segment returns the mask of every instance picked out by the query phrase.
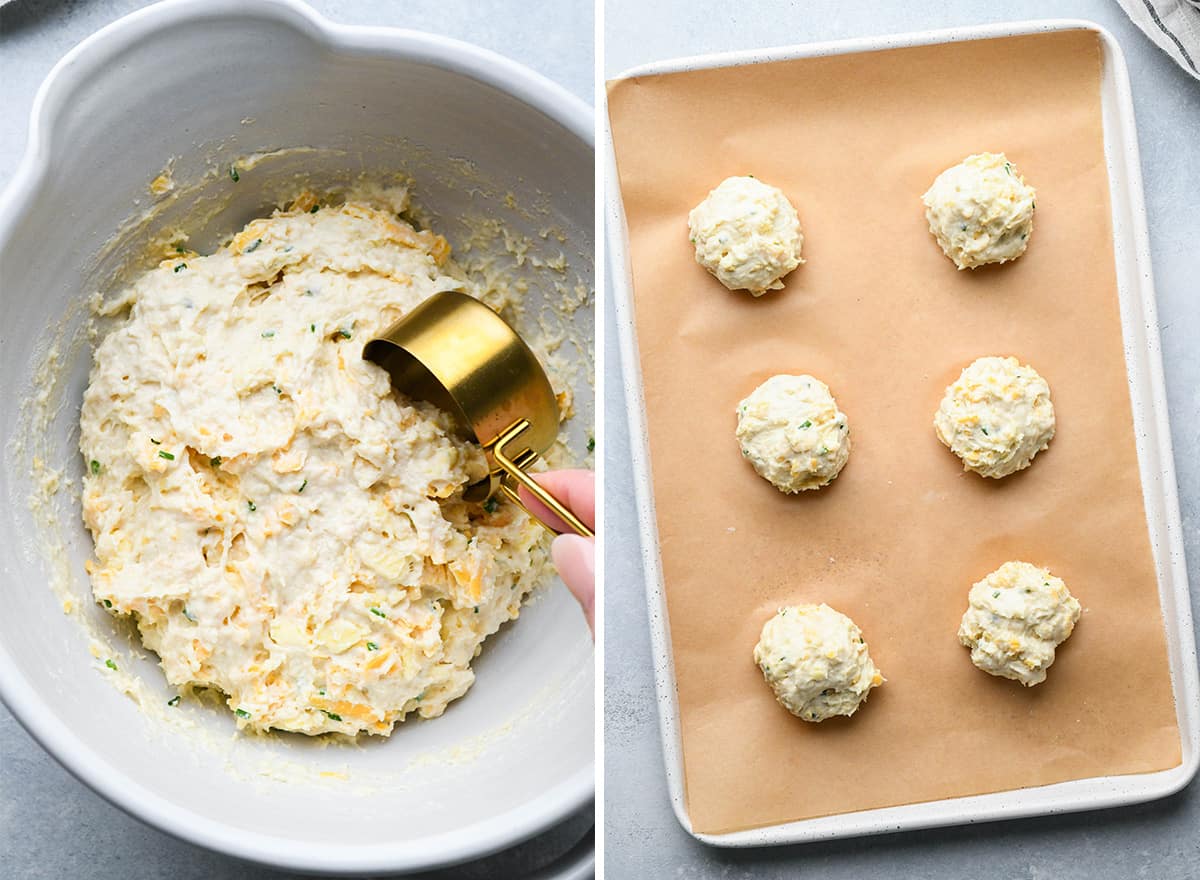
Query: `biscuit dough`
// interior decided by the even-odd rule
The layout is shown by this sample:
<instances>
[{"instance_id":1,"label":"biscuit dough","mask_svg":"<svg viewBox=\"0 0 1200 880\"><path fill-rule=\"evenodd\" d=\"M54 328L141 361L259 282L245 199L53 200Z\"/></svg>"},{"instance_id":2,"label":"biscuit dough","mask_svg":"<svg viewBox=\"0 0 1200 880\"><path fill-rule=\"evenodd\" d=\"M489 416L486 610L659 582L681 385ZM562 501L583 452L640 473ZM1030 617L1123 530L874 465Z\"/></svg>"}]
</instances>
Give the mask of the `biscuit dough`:
<instances>
[{"instance_id":1,"label":"biscuit dough","mask_svg":"<svg viewBox=\"0 0 1200 880\"><path fill-rule=\"evenodd\" d=\"M803 241L797 212L782 191L749 176L728 177L689 213L689 228L697 262L711 273L729 290L747 290L756 297L770 290L783 288L782 278L803 262L800 255Z\"/></svg>"},{"instance_id":2,"label":"biscuit dough","mask_svg":"<svg viewBox=\"0 0 1200 880\"><path fill-rule=\"evenodd\" d=\"M751 463L757 473L786 494L824 487L836 478L848 460L851 446L847 418L838 408L827 386L815 377L803 375L776 375L765 381L738 405L736 435L744 458Z\"/></svg>"},{"instance_id":3,"label":"biscuit dough","mask_svg":"<svg viewBox=\"0 0 1200 880\"><path fill-rule=\"evenodd\" d=\"M807 721L818 722L837 715L852 716L867 698L870 691L885 681L872 661L860 629L850 618L823 604L783 607L765 623L754 651L754 659L780 704L793 714Z\"/></svg>"},{"instance_id":4,"label":"biscuit dough","mask_svg":"<svg viewBox=\"0 0 1200 880\"><path fill-rule=\"evenodd\" d=\"M961 644L971 649L971 659L975 666L989 674L1015 680L1027 687L1042 683L1055 659L1056 648L1070 636L1081 613L1079 602L1073 597L1062 580L1044 569L1025 562L1010 561L975 584L969 592L969 606L962 619L958 634Z\"/></svg>"},{"instance_id":5,"label":"biscuit dough","mask_svg":"<svg viewBox=\"0 0 1200 880\"><path fill-rule=\"evenodd\" d=\"M94 539L95 560L88 563L95 599L116 615L132 615L172 685L222 691L241 728L386 734L409 713L434 718L473 684L472 662L485 638L518 614L522 600L549 572L546 532L512 504L467 504L461 490L487 471L481 450L455 437L448 415L393 394L386 372L361 357L363 344L436 291L472 288L454 276L446 239L397 219L409 204L406 190L394 187L329 205L305 192L290 208L253 222L211 256L183 249L135 281L122 298L129 315L99 343L82 409L80 446L86 466L82 512Z\"/></svg>"},{"instance_id":6,"label":"biscuit dough","mask_svg":"<svg viewBox=\"0 0 1200 880\"><path fill-rule=\"evenodd\" d=\"M1047 448L1055 433L1055 415L1048 384L1030 365L1021 365L1014 357L981 357L965 368L955 382L948 386L933 421L938 439L962 460L965 468L990 478L1001 478L1029 466L1037 453Z\"/></svg>"},{"instance_id":7,"label":"biscuit dough","mask_svg":"<svg viewBox=\"0 0 1200 880\"><path fill-rule=\"evenodd\" d=\"M946 255L961 269L1014 260L1025 252L1032 231L1036 192L1024 180L1004 154L982 153L969 156L960 163L942 172L923 196L930 230Z\"/></svg>"}]
</instances>

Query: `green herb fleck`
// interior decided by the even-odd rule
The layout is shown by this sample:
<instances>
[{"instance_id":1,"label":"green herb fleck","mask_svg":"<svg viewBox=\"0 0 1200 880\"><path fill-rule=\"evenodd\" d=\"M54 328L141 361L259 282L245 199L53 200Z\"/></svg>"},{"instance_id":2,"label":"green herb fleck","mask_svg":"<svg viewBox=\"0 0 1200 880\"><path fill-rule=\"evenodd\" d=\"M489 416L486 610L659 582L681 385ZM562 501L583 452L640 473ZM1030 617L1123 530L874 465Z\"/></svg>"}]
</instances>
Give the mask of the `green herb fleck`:
<instances>
[{"instance_id":1,"label":"green herb fleck","mask_svg":"<svg viewBox=\"0 0 1200 880\"><path fill-rule=\"evenodd\" d=\"M306 487L308 483L308 479L304 479L304 480L298 490L297 489L298 494L303 492Z\"/></svg>"},{"instance_id":2,"label":"green herb fleck","mask_svg":"<svg viewBox=\"0 0 1200 880\"><path fill-rule=\"evenodd\" d=\"M326 691L323 689L319 689L318 692L319 695L324 696L326 695Z\"/></svg>"},{"instance_id":3,"label":"green herb fleck","mask_svg":"<svg viewBox=\"0 0 1200 880\"><path fill-rule=\"evenodd\" d=\"M161 441L153 438L150 438L150 442L155 445L161 445Z\"/></svg>"},{"instance_id":4,"label":"green herb fleck","mask_svg":"<svg viewBox=\"0 0 1200 880\"><path fill-rule=\"evenodd\" d=\"M110 658L105 661L105 666L112 670L117 670L118 668L116 663Z\"/></svg>"},{"instance_id":5,"label":"green herb fleck","mask_svg":"<svg viewBox=\"0 0 1200 880\"><path fill-rule=\"evenodd\" d=\"M185 252L185 247L181 244L175 244L175 252L181 254Z\"/></svg>"},{"instance_id":6,"label":"green herb fleck","mask_svg":"<svg viewBox=\"0 0 1200 880\"><path fill-rule=\"evenodd\" d=\"M1012 175L1012 168L1011 163L1005 162L1004 166L1007 174Z\"/></svg>"},{"instance_id":7,"label":"green herb fleck","mask_svg":"<svg viewBox=\"0 0 1200 880\"><path fill-rule=\"evenodd\" d=\"M327 710L320 710L325 714L332 720L340 722L342 720L341 716L335 713L331 712Z\"/></svg>"},{"instance_id":8,"label":"green herb fleck","mask_svg":"<svg viewBox=\"0 0 1200 880\"><path fill-rule=\"evenodd\" d=\"M100 473L101 467L100 463L96 460L90 460L90 470L93 475L97 475Z\"/></svg>"},{"instance_id":9,"label":"green herb fleck","mask_svg":"<svg viewBox=\"0 0 1200 880\"><path fill-rule=\"evenodd\" d=\"M806 419L799 427L803 429L811 427L812 423L811 420Z\"/></svg>"},{"instance_id":10,"label":"green herb fleck","mask_svg":"<svg viewBox=\"0 0 1200 880\"><path fill-rule=\"evenodd\" d=\"M196 622L197 618L193 615L190 612L185 606L182 610L182 613L185 618L191 622Z\"/></svg>"},{"instance_id":11,"label":"green herb fleck","mask_svg":"<svg viewBox=\"0 0 1200 880\"><path fill-rule=\"evenodd\" d=\"M369 609L370 613L382 618L386 618L387 616L385 612L380 609L376 607L370 607Z\"/></svg>"},{"instance_id":12,"label":"green herb fleck","mask_svg":"<svg viewBox=\"0 0 1200 880\"><path fill-rule=\"evenodd\" d=\"M487 498L482 505L483 509L489 514L494 513L498 510L498 501L494 498Z\"/></svg>"},{"instance_id":13,"label":"green herb fleck","mask_svg":"<svg viewBox=\"0 0 1200 880\"><path fill-rule=\"evenodd\" d=\"M258 238L244 249L243 253L249 253L255 251L262 243L262 238Z\"/></svg>"},{"instance_id":14,"label":"green herb fleck","mask_svg":"<svg viewBox=\"0 0 1200 880\"><path fill-rule=\"evenodd\" d=\"M176 274L187 267L186 261L177 265L176 265L173 270Z\"/></svg>"},{"instance_id":15,"label":"green herb fleck","mask_svg":"<svg viewBox=\"0 0 1200 880\"><path fill-rule=\"evenodd\" d=\"M164 450L160 450L158 453L159 457L168 460L174 460L175 458L174 454Z\"/></svg>"},{"instance_id":16,"label":"green herb fleck","mask_svg":"<svg viewBox=\"0 0 1200 880\"><path fill-rule=\"evenodd\" d=\"M989 433L986 428L981 426L981 430L985 435L989 435Z\"/></svg>"},{"instance_id":17,"label":"green herb fleck","mask_svg":"<svg viewBox=\"0 0 1200 880\"><path fill-rule=\"evenodd\" d=\"M315 205L311 208L309 213L315 214L316 213L320 210L320 205L318 204L316 205Z\"/></svg>"},{"instance_id":18,"label":"green herb fleck","mask_svg":"<svg viewBox=\"0 0 1200 880\"><path fill-rule=\"evenodd\" d=\"M994 591L992 595L993 595L993 598L998 598L1000 595L1000 591Z\"/></svg>"},{"instance_id":19,"label":"green herb fleck","mask_svg":"<svg viewBox=\"0 0 1200 880\"><path fill-rule=\"evenodd\" d=\"M480 613L479 612L479 606L474 606L473 612L476 614Z\"/></svg>"},{"instance_id":20,"label":"green herb fleck","mask_svg":"<svg viewBox=\"0 0 1200 880\"><path fill-rule=\"evenodd\" d=\"M377 644L371 641L366 642L366 647L368 651L374 651L378 650Z\"/></svg>"},{"instance_id":21,"label":"green herb fleck","mask_svg":"<svg viewBox=\"0 0 1200 880\"><path fill-rule=\"evenodd\" d=\"M427 691L423 691L414 698L418 701L421 701L425 696Z\"/></svg>"},{"instance_id":22,"label":"green herb fleck","mask_svg":"<svg viewBox=\"0 0 1200 880\"><path fill-rule=\"evenodd\" d=\"M106 608L111 608L113 607L113 603L109 599L105 599L104 598L103 603Z\"/></svg>"},{"instance_id":23,"label":"green herb fleck","mask_svg":"<svg viewBox=\"0 0 1200 880\"><path fill-rule=\"evenodd\" d=\"M352 334L351 330L344 328L339 328L338 333L342 338L347 339L352 339Z\"/></svg>"},{"instance_id":24,"label":"green herb fleck","mask_svg":"<svg viewBox=\"0 0 1200 880\"><path fill-rule=\"evenodd\" d=\"M261 333L262 338L271 338L275 336L275 330L266 330Z\"/></svg>"},{"instance_id":25,"label":"green herb fleck","mask_svg":"<svg viewBox=\"0 0 1200 880\"><path fill-rule=\"evenodd\" d=\"M278 396L282 394L282 390L278 385L274 384L271 386Z\"/></svg>"},{"instance_id":26,"label":"green herb fleck","mask_svg":"<svg viewBox=\"0 0 1200 880\"><path fill-rule=\"evenodd\" d=\"M179 695L176 695L167 701L167 705L174 707L179 704L181 699Z\"/></svg>"},{"instance_id":27,"label":"green herb fleck","mask_svg":"<svg viewBox=\"0 0 1200 880\"><path fill-rule=\"evenodd\" d=\"M251 713L250 713L242 708L237 708L235 711L235 715L241 718L246 719L251 718Z\"/></svg>"},{"instance_id":28,"label":"green herb fleck","mask_svg":"<svg viewBox=\"0 0 1200 880\"><path fill-rule=\"evenodd\" d=\"M210 466L214 468L219 468L223 460L221 456L215 456L210 459Z\"/></svg>"},{"instance_id":29,"label":"green herb fleck","mask_svg":"<svg viewBox=\"0 0 1200 880\"><path fill-rule=\"evenodd\" d=\"M310 332L311 332L315 333L316 327L315 328L315 323L311 324L310 325Z\"/></svg>"},{"instance_id":30,"label":"green herb fleck","mask_svg":"<svg viewBox=\"0 0 1200 880\"><path fill-rule=\"evenodd\" d=\"M306 296L310 297L315 296L315 291L311 288L306 288L304 294Z\"/></svg>"},{"instance_id":31,"label":"green herb fleck","mask_svg":"<svg viewBox=\"0 0 1200 880\"><path fill-rule=\"evenodd\" d=\"M588 442L586 447L588 452L593 452L596 446L596 442L594 437L589 436Z\"/></svg>"},{"instance_id":32,"label":"green herb fleck","mask_svg":"<svg viewBox=\"0 0 1200 880\"><path fill-rule=\"evenodd\" d=\"M232 181L236 183L240 180L240 176L236 167L236 165L231 163L229 169L229 175Z\"/></svg>"},{"instance_id":33,"label":"green herb fleck","mask_svg":"<svg viewBox=\"0 0 1200 880\"><path fill-rule=\"evenodd\" d=\"M256 511L257 509L255 502L249 499L247 502L248 509L252 512Z\"/></svg>"}]
</instances>

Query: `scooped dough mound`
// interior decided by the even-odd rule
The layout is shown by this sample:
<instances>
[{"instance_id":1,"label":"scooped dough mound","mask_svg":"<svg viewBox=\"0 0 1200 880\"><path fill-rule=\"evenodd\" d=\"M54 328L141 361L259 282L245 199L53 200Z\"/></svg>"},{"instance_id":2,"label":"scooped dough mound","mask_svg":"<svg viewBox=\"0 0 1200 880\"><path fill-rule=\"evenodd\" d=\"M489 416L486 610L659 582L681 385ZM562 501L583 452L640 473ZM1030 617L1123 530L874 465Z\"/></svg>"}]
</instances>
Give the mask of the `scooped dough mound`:
<instances>
[{"instance_id":1,"label":"scooped dough mound","mask_svg":"<svg viewBox=\"0 0 1200 880\"><path fill-rule=\"evenodd\" d=\"M518 613L524 596L550 573L545 531L514 505L484 506L464 499L462 489L487 473L482 450L458 438L446 413L396 395L384 370L362 358L363 344L438 290L474 288L456 276L446 240L397 218L407 207L407 191L394 187L331 204L304 193L287 209L253 222L212 255L175 250L114 301L121 318L99 344L82 405L80 446L86 466L82 503L84 519L93 536L95 559L87 564L96 600L113 614L132 618L173 686L219 689L241 728L386 734L410 712L431 719L468 690L475 678L470 665L485 639Z\"/></svg>"},{"instance_id":2,"label":"scooped dough mound","mask_svg":"<svg viewBox=\"0 0 1200 880\"><path fill-rule=\"evenodd\" d=\"M991 263L1003 263L1017 258L1025 252L1032 231L1036 192L1027 184L1004 154L981 153L972 155L940 174L923 197L930 229L944 252L960 270Z\"/></svg>"},{"instance_id":3,"label":"scooped dough mound","mask_svg":"<svg viewBox=\"0 0 1200 880\"><path fill-rule=\"evenodd\" d=\"M757 473L786 494L824 487L836 478L848 460L851 446L847 418L838 408L829 388L821 381L809 375L776 375L767 380L739 403L736 434L744 458L751 463Z\"/></svg>"},{"instance_id":4,"label":"scooped dough mound","mask_svg":"<svg viewBox=\"0 0 1200 880\"><path fill-rule=\"evenodd\" d=\"M971 650L971 659L975 666L989 674L1015 680L1027 687L1042 683L1055 659L1056 648L1070 636L1080 616L1080 606L1061 579L1052 575L1049 571L1026 562L1010 561L975 584L969 592L969 606L962 619L958 634L960 642Z\"/></svg>"},{"instance_id":5,"label":"scooped dough mound","mask_svg":"<svg viewBox=\"0 0 1200 880\"><path fill-rule=\"evenodd\" d=\"M933 421L938 439L962 460L965 468L990 478L1001 478L1029 466L1037 453L1047 448L1055 433L1055 415L1048 384L1030 365L1021 365L1014 357L981 357L964 369L958 379L947 388Z\"/></svg>"},{"instance_id":6,"label":"scooped dough mound","mask_svg":"<svg viewBox=\"0 0 1200 880\"><path fill-rule=\"evenodd\" d=\"M885 680L872 661L860 629L850 618L823 604L783 607L765 623L754 651L754 659L780 704L793 714L807 721L818 722L837 715L852 716L871 691Z\"/></svg>"},{"instance_id":7,"label":"scooped dough mound","mask_svg":"<svg viewBox=\"0 0 1200 880\"><path fill-rule=\"evenodd\" d=\"M711 273L729 290L746 290L757 297L769 290L783 288L782 278L803 262L800 256L803 241L797 212L782 191L749 176L727 178L689 213L689 228L697 262Z\"/></svg>"}]
</instances>

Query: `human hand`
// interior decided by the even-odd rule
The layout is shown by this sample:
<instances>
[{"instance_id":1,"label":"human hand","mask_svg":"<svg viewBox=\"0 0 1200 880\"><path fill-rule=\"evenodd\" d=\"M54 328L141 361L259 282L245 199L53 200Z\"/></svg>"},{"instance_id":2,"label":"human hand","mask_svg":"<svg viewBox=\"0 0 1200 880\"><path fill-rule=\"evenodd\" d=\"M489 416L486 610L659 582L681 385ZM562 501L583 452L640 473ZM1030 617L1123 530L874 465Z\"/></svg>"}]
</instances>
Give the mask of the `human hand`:
<instances>
[{"instance_id":1,"label":"human hand","mask_svg":"<svg viewBox=\"0 0 1200 880\"><path fill-rule=\"evenodd\" d=\"M566 524L525 489L520 488L521 501L548 525L558 531L566 531L554 539L551 550L553 561L562 579L580 604L588 624L594 635L595 555L594 539L575 535ZM590 528L595 530L595 491L594 472L587 470L576 469L544 472L533 475L537 482L558 499L576 516Z\"/></svg>"}]
</instances>

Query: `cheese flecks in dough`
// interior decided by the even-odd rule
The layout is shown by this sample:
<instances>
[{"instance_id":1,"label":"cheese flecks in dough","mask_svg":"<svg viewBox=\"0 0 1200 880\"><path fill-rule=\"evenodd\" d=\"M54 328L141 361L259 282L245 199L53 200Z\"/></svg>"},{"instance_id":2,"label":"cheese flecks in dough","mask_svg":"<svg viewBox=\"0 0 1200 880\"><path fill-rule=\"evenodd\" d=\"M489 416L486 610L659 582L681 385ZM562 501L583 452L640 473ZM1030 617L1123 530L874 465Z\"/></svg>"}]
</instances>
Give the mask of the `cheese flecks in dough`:
<instances>
[{"instance_id":1,"label":"cheese flecks in dough","mask_svg":"<svg viewBox=\"0 0 1200 880\"><path fill-rule=\"evenodd\" d=\"M818 722L837 715L852 716L871 691L885 680L872 661L860 629L850 618L823 604L784 607L765 623L754 651L754 659L780 704L793 714L807 721Z\"/></svg>"},{"instance_id":2,"label":"cheese flecks in dough","mask_svg":"<svg viewBox=\"0 0 1200 880\"><path fill-rule=\"evenodd\" d=\"M933 421L939 440L964 462L964 468L991 478L1001 478L1029 466L1037 453L1046 449L1055 433L1055 415L1048 384L1036 370L1012 357L981 357L965 368L955 382L948 386Z\"/></svg>"},{"instance_id":3,"label":"cheese flecks in dough","mask_svg":"<svg viewBox=\"0 0 1200 880\"><path fill-rule=\"evenodd\" d=\"M738 405L736 435L744 458L751 463L757 473L786 494L827 486L840 472L848 460L851 446L847 418L838 408L827 385L810 375L776 375L765 381Z\"/></svg>"},{"instance_id":4,"label":"cheese flecks in dough","mask_svg":"<svg viewBox=\"0 0 1200 880\"><path fill-rule=\"evenodd\" d=\"M782 191L749 176L729 177L713 190L689 215L689 227L696 260L730 290L746 290L755 296L783 287L782 278L803 262L800 256L803 241L797 212Z\"/></svg>"},{"instance_id":5,"label":"cheese flecks in dough","mask_svg":"<svg viewBox=\"0 0 1200 880\"><path fill-rule=\"evenodd\" d=\"M922 197L930 230L945 253L960 270L991 263L1003 263L1020 257L1025 251L1032 231L1036 192L1024 180L1004 154L981 153L969 156L960 163L942 172Z\"/></svg>"},{"instance_id":6,"label":"cheese flecks in dough","mask_svg":"<svg viewBox=\"0 0 1200 880\"><path fill-rule=\"evenodd\" d=\"M446 240L396 218L407 204L407 191L395 187L331 206L305 193L289 208L253 222L210 257L182 251L136 280L124 296L133 304L126 320L106 335L97 350L82 409L80 445L86 464L82 512L96 544L89 568L95 598L115 614L132 614L172 685L216 688L226 694L240 726L296 731L388 734L406 713L435 717L473 684L472 660L485 638L518 613L523 598L549 573L546 534L513 504L489 512L462 499L462 488L487 472L481 450L457 438L445 413L394 395L386 372L361 357L363 344L438 290L471 288L452 276Z\"/></svg>"},{"instance_id":7,"label":"cheese flecks in dough","mask_svg":"<svg viewBox=\"0 0 1200 880\"><path fill-rule=\"evenodd\" d=\"M1071 635L1081 613L1080 604L1071 594L1063 581L1046 570L1026 562L1010 561L972 586L969 595L969 606L962 619L958 634L961 644L971 649L971 660L976 667L992 675L1015 680L1027 687L1042 683L1055 659L1056 648Z\"/></svg>"}]
</instances>

